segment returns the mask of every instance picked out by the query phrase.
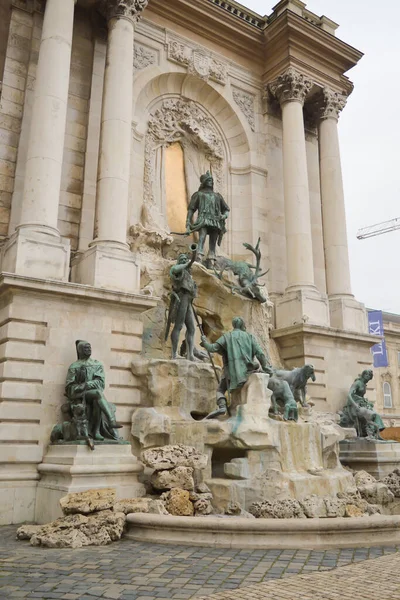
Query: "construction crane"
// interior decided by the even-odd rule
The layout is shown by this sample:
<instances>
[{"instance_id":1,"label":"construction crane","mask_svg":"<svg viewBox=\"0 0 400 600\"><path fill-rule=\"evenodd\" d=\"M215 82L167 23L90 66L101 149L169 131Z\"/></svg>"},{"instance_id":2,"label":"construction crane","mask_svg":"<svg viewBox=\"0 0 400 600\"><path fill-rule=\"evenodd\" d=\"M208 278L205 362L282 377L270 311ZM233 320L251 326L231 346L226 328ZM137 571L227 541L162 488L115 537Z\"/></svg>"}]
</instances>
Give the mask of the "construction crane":
<instances>
[{"instance_id":1,"label":"construction crane","mask_svg":"<svg viewBox=\"0 0 400 600\"><path fill-rule=\"evenodd\" d=\"M367 227L360 229L357 233L357 239L361 239L360 240L384 234L393 231L400 229L400 217L387 221L383 222Z\"/></svg>"}]
</instances>

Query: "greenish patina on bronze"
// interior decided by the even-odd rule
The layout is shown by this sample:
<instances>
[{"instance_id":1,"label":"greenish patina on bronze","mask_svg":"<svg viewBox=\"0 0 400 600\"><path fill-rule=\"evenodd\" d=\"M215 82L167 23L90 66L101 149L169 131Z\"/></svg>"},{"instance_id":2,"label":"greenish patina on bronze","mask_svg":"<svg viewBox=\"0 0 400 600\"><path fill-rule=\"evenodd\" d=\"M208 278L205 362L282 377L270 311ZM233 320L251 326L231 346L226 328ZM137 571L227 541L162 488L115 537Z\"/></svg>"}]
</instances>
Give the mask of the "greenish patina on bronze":
<instances>
[{"instance_id":1,"label":"greenish patina on bronze","mask_svg":"<svg viewBox=\"0 0 400 600\"><path fill-rule=\"evenodd\" d=\"M189 235L194 232L198 232L199 237L197 254L199 262L202 262L204 255L204 246L207 236L209 237L209 249L208 258L212 264L216 258L216 245L220 246L222 241L223 236L226 232L225 222L229 215L230 209L221 194L214 191L214 181L210 172L208 172L200 177L200 186L198 191L193 194L188 207L186 226L186 234ZM193 224L192 220L197 211L197 219Z\"/></svg>"},{"instance_id":2,"label":"greenish patina on bronze","mask_svg":"<svg viewBox=\"0 0 400 600\"><path fill-rule=\"evenodd\" d=\"M356 379L351 387L347 398L347 402L341 414L340 426L345 427L355 427L358 437L362 438L383 440L380 435L380 431L386 428L379 414L375 412L373 403L369 401L365 397L368 382L373 378L373 371L368 369L362 372Z\"/></svg>"},{"instance_id":3,"label":"greenish patina on bronze","mask_svg":"<svg viewBox=\"0 0 400 600\"><path fill-rule=\"evenodd\" d=\"M222 354L224 367L224 374L219 384L217 391L217 402L219 410L207 416L212 418L221 414L225 414L227 410L227 401L225 395L227 391L232 392L242 387L247 381L251 373L259 371L261 366L262 371L272 375L272 369L262 349L255 337L246 331L246 327L244 321L241 317L235 317L232 321L233 330L223 335L214 343L210 343L205 336L202 336L202 344L208 352ZM258 363L254 362L257 358Z\"/></svg>"},{"instance_id":4,"label":"greenish patina on bronze","mask_svg":"<svg viewBox=\"0 0 400 600\"><path fill-rule=\"evenodd\" d=\"M186 356L188 360L195 361L194 350L194 341L196 326L193 305L193 301L197 294L197 286L191 274L191 268L196 256L196 250L194 245L191 259L187 254L180 254L175 265L170 268L170 276L172 287L165 338L167 341L171 325L174 325L172 330L171 337L172 348L171 359L174 360L178 358L178 347L180 334L184 324L186 327L186 334L185 338L186 346Z\"/></svg>"},{"instance_id":5,"label":"greenish patina on bronze","mask_svg":"<svg viewBox=\"0 0 400 600\"><path fill-rule=\"evenodd\" d=\"M256 258L256 264L255 266L245 261L233 261L225 257L218 257L216 263L214 270L215 275L227 286L231 289L232 294L238 293L244 296L258 301L262 303L266 302L266 298L261 289L264 285L259 283L259 278L263 277L268 271L263 272L260 266L261 256L260 246L261 238L259 238L255 247L248 243L244 243L243 246L254 254ZM225 271L230 271L238 278L238 285L233 285L223 281L223 275Z\"/></svg>"},{"instance_id":6,"label":"greenish patina on bronze","mask_svg":"<svg viewBox=\"0 0 400 600\"><path fill-rule=\"evenodd\" d=\"M76 347L78 360L71 364L68 370L65 391L68 401L62 408L62 412L68 420L54 427L51 436L52 443L63 442L80 442L84 441L94 450L93 441L102 442L124 443L118 434L116 430L122 427L115 419L115 406L107 401L104 394L105 384L105 375L103 363L91 358L92 349L90 343L82 340L77 340Z\"/></svg>"}]
</instances>

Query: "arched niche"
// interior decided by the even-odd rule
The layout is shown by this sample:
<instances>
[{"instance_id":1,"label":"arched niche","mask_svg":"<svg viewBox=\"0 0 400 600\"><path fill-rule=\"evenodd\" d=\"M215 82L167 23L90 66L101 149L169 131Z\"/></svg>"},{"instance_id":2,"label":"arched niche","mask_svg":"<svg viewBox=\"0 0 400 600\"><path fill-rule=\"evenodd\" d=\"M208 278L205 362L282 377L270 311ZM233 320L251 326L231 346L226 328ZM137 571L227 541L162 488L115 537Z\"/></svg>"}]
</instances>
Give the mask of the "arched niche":
<instances>
[{"instance_id":1,"label":"arched niche","mask_svg":"<svg viewBox=\"0 0 400 600\"><path fill-rule=\"evenodd\" d=\"M166 229L165 150L172 144L179 143L183 149L186 185L188 197L198 189L200 175L210 168L213 172L216 190L224 195L231 207L231 218L235 219L235 210L245 202L244 195L251 198L251 186L240 185L240 175L231 172L250 165L250 150L247 133L234 107L212 85L196 77L181 73L154 73L143 86L135 95L133 127L132 182L130 225L139 222L148 227ZM223 249L231 254L232 231L234 227L232 223Z\"/></svg>"}]
</instances>

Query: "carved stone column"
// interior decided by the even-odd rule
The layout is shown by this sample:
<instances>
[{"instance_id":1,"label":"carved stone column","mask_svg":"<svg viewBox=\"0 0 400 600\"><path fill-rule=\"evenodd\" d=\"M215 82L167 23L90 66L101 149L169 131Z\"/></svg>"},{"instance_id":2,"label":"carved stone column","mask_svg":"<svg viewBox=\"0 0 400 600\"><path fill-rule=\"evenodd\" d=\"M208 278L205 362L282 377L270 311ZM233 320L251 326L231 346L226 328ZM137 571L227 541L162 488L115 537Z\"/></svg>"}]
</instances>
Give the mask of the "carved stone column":
<instances>
[{"instance_id":1,"label":"carved stone column","mask_svg":"<svg viewBox=\"0 0 400 600\"><path fill-rule=\"evenodd\" d=\"M108 21L108 38L106 66L104 84L98 175L96 217L97 230L96 237L83 257L78 258L73 267L73 274L76 281L99 287L121 290L127 292L138 292L140 282L140 271L126 242L127 236L128 201L131 151L131 131L133 94L133 84L134 26L149 0L102 0L99 7Z\"/></svg>"},{"instance_id":2,"label":"carved stone column","mask_svg":"<svg viewBox=\"0 0 400 600\"><path fill-rule=\"evenodd\" d=\"M324 242L327 289L330 306L331 324L336 327L361 331L366 331L366 323L364 317L362 305L354 301L351 289L351 285L344 196L338 132L338 116L345 106L347 97L325 87L322 91L321 97L318 104L320 171Z\"/></svg>"},{"instance_id":3,"label":"carved stone column","mask_svg":"<svg viewBox=\"0 0 400 600\"><path fill-rule=\"evenodd\" d=\"M314 284L314 276L311 219L303 109L305 99L312 87L311 81L293 68L289 69L268 86L271 94L279 101L282 111L283 137L283 159L284 193L287 263L287 288L283 298L277 301L276 310L277 327L284 327L307 320L316 324L328 324L329 320L326 302L321 302L321 297Z\"/></svg>"},{"instance_id":4,"label":"carved stone column","mask_svg":"<svg viewBox=\"0 0 400 600\"><path fill-rule=\"evenodd\" d=\"M47 0L40 47L34 93L30 135L27 153L24 191L23 195L20 221L14 234L4 248L2 270L19 274L48 279L67 280L69 271L69 243L62 242L57 226L68 96L71 52L75 0Z\"/></svg>"}]
</instances>

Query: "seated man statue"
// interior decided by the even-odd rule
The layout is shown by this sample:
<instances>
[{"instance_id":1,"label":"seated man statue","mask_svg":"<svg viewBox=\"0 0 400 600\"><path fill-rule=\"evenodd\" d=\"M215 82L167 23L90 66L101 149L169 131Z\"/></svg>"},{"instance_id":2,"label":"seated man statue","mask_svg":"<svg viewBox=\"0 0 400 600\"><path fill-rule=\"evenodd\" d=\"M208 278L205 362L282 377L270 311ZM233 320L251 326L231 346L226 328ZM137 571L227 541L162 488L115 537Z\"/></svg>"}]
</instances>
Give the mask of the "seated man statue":
<instances>
[{"instance_id":1,"label":"seated man statue","mask_svg":"<svg viewBox=\"0 0 400 600\"><path fill-rule=\"evenodd\" d=\"M217 404L219 409L209 414L206 418L214 418L220 415L226 414L228 410L225 394L228 390L231 392L241 388L247 381L250 374L259 371L261 365L262 371L271 375L273 370L268 363L267 359L255 337L246 331L246 327L243 318L236 317L232 320L233 330L225 334L214 343L209 343L206 337L202 336L202 346L209 352L214 353L218 353L223 356L224 373L217 390ZM253 362L256 357L259 364Z\"/></svg>"},{"instance_id":2,"label":"seated man statue","mask_svg":"<svg viewBox=\"0 0 400 600\"><path fill-rule=\"evenodd\" d=\"M340 423L341 427L354 427L357 432L357 436L369 439L374 439L383 440L379 432L386 428L379 414L375 412L373 403L368 401L365 397L368 382L373 379L373 374L372 370L366 369L356 379L351 387L347 398L347 402L343 410L340 414L341 418Z\"/></svg>"},{"instance_id":3,"label":"seated man statue","mask_svg":"<svg viewBox=\"0 0 400 600\"><path fill-rule=\"evenodd\" d=\"M109 403L104 396L105 382L105 375L102 363L91 358L92 349L89 342L78 340L76 346L78 360L71 365L68 370L66 384L66 395L69 401L71 414L75 415L74 406L83 404L86 409L86 417L89 436L96 441L113 440L117 441L120 439L116 430L123 427L115 421L115 406Z\"/></svg>"}]
</instances>

